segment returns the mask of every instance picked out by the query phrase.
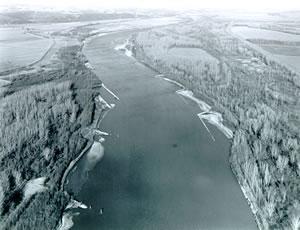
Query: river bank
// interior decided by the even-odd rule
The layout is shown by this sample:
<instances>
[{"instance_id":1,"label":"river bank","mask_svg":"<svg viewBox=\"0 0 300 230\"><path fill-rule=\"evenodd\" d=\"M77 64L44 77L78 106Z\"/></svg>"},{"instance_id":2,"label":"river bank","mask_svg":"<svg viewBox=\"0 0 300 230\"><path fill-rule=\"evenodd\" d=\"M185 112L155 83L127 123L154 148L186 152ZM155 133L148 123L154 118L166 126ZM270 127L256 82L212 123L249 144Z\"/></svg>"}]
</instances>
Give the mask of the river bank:
<instances>
[{"instance_id":1,"label":"river bank","mask_svg":"<svg viewBox=\"0 0 300 230\"><path fill-rule=\"evenodd\" d=\"M254 198L253 194L249 185L248 184L241 175L243 175L243 172L241 171L237 171L237 167L233 165L232 161L230 164L231 168L231 169L237 180L244 195L245 199L246 199L249 206L253 215L255 218L258 229L262 230L264 229L268 229L268 225L266 221L263 216L263 215L260 214L259 209L256 204L257 203L253 202Z\"/></svg>"},{"instance_id":2,"label":"river bank","mask_svg":"<svg viewBox=\"0 0 300 230\"><path fill-rule=\"evenodd\" d=\"M214 142L216 140L209 129L203 121L205 119L210 123L216 126L228 139L233 139L235 133L230 129L222 124L223 120L221 113L217 112L211 111L212 107L203 101L194 96L193 92L185 87L184 83L176 81L170 77L171 75L163 71L151 62L147 62L147 54L143 52L143 50L139 48L139 44L135 43L137 41L133 40L127 47L133 50L134 57L140 62L145 65L153 69L158 73L157 77L163 79L172 83L180 87L182 89L175 92L195 102L200 108L203 112L197 114L199 118L205 127ZM243 178L239 175L243 172L238 172L233 164L230 157L228 157L230 163L230 167L232 172L235 177L246 200L256 221L256 223L259 229L264 229L263 226L266 226L266 223L262 224L262 216L259 215L258 208L253 200L252 194L250 188L247 183L243 183ZM164 77L166 73L169 77ZM125 43L128 44L128 42Z\"/></svg>"},{"instance_id":3,"label":"river bank","mask_svg":"<svg viewBox=\"0 0 300 230\"><path fill-rule=\"evenodd\" d=\"M203 118L220 129L221 133L222 131L226 137L230 139L233 138L233 132L228 128L222 124L223 119L221 113L211 111L212 107L203 101L197 98L193 94L193 92L188 90L185 86L180 83L176 81L166 77L161 73L153 77L164 80L179 87L181 89L176 91L176 93L193 101L198 105L203 112L199 113L198 112L198 116L205 127L214 141L215 141L214 137L208 128L202 120ZM230 165L232 171L236 178L252 212L255 217L257 224L259 229L263 229L262 226L263 226L257 212L259 208L253 205L256 204L251 202L251 198L249 197L251 194L250 187L244 186L239 175L231 163ZM115 50L122 52L127 56L136 58L131 50L131 49L135 49L134 48L133 44L129 42L128 38L125 43L115 46ZM136 60L147 66L150 65L138 59ZM150 66L148 67L152 68L159 73L160 71Z\"/></svg>"},{"instance_id":4,"label":"river bank","mask_svg":"<svg viewBox=\"0 0 300 230\"><path fill-rule=\"evenodd\" d=\"M107 103L102 101L98 101L100 109L100 114L93 123L95 127L89 127L86 133L82 134L88 141L87 145L82 151L75 159L71 161L69 165L65 171L61 183L61 190L66 192L64 186L68 182L67 178L70 173L74 168L78 162L82 159L82 157L86 155L90 160L92 165L90 170L100 161L104 154L104 148L102 144L105 140L102 136L106 136L109 134L102 132L98 129L100 125L102 120L106 115L112 107L108 108ZM88 207L82 203L75 200L71 200L67 205L62 216L60 223L57 228L59 230L67 230L73 227L73 217L80 214L77 212L73 213L73 209L81 208L85 209Z\"/></svg>"},{"instance_id":5,"label":"river bank","mask_svg":"<svg viewBox=\"0 0 300 230\"><path fill-rule=\"evenodd\" d=\"M84 65L84 58L80 53L80 46L67 46L62 48L56 53L57 58L46 65L44 70L37 69L28 73L17 74L7 85L3 86L4 94L1 100L2 133L1 145L9 143L21 143L22 147L17 144L7 148L1 156L1 188L5 195L1 201L1 229L21 228L36 229L42 225L50 229L55 229L62 212L70 197L60 189L61 181L68 163L79 154L87 142L81 137L81 129L90 125L90 121L93 120L95 103L93 99L97 94L96 84L102 83ZM3 119L11 116L12 112L19 118L8 124ZM3 186L3 181L11 175L14 185ZM17 157L11 157L11 151L18 152ZM14 134L12 127L19 127L18 132ZM12 198L18 195L18 199ZM24 176L19 177L20 173ZM6 129L11 131L7 133Z\"/></svg>"},{"instance_id":6,"label":"river bank","mask_svg":"<svg viewBox=\"0 0 300 230\"><path fill-rule=\"evenodd\" d=\"M86 155L90 162L89 164L90 170L101 160L104 154L104 148L102 144L105 140L104 136L108 136L109 134L105 132L100 131L99 129L101 122L110 110L114 108L114 104L109 105L99 94L95 99L96 103L96 107L99 111L98 110L99 115L94 120L91 126L82 131L82 136L89 141L88 142L85 147L82 151L75 159L71 161L64 173L61 182L61 190L66 193L65 184L68 183L67 177L74 168L79 161ZM81 208L85 209L88 207L82 203L75 200L71 200L67 205L62 216L60 223L57 228L59 230L67 230L73 227L73 217L80 214L77 212L73 213L73 209ZM118 98L114 93L113 96ZM111 91L106 88L105 90Z\"/></svg>"},{"instance_id":7,"label":"river bank","mask_svg":"<svg viewBox=\"0 0 300 230\"><path fill-rule=\"evenodd\" d=\"M82 158L77 167L70 177L69 190L76 190L76 197L92 209L81 210L80 215L74 217L74 229L96 229L100 227L112 229L148 229L152 227L159 229L183 229L194 226L206 229L217 229L222 227L233 228L254 229L251 215L229 167L228 162L229 143L226 137L214 126L207 124L215 138L217 145L213 143L206 130L197 116L200 108L192 102L176 94L177 87L169 82L160 80L154 77L157 73L114 49L116 44L110 41L126 39L129 33L121 33L97 38L89 42L83 50L90 63L106 85L115 92L122 100L102 122L101 127L111 135L106 140L104 157L93 170L85 174L86 157ZM84 186L77 187L81 179L84 174ZM113 64L117 62L118 68ZM217 164L218 170L214 168Z\"/></svg>"},{"instance_id":8,"label":"river bank","mask_svg":"<svg viewBox=\"0 0 300 230\"><path fill-rule=\"evenodd\" d=\"M223 124L223 119L222 114L218 112L212 111L212 107L205 102L194 96L194 93L188 89L182 84L165 76L164 74L160 73L159 69L156 69L153 65L152 67L155 71L159 73L153 77L161 79L176 85L182 89L176 91L176 93L190 100L195 102L199 107L202 112L197 114L199 118L211 136L214 141L214 138L209 130L203 120L207 121L211 124L216 126L227 138L232 139L233 137L233 133L231 129L227 127ZM115 50L123 52L126 56L135 58L137 61L150 67L150 63L145 63L144 60L138 59L136 55L132 56L135 52L135 55L138 50L137 50L132 42L127 39L125 43L115 46Z\"/></svg>"}]
</instances>

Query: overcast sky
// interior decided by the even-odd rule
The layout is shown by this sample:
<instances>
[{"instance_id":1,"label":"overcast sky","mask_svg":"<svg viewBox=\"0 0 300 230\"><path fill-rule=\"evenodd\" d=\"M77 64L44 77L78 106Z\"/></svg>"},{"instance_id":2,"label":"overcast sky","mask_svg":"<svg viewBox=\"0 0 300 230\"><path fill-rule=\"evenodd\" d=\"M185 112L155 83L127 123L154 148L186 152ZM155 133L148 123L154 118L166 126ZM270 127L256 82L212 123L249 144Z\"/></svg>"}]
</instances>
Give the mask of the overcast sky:
<instances>
[{"instance_id":1,"label":"overcast sky","mask_svg":"<svg viewBox=\"0 0 300 230\"><path fill-rule=\"evenodd\" d=\"M92 9L99 8L154 8L185 9L189 8L193 9L198 8L202 9L205 8L232 9L255 10L259 11L268 9L275 10L300 10L300 0L0 0L1 4L9 5L13 5L20 4L30 6L38 6L36 5L44 6L62 8L92 8Z\"/></svg>"}]
</instances>

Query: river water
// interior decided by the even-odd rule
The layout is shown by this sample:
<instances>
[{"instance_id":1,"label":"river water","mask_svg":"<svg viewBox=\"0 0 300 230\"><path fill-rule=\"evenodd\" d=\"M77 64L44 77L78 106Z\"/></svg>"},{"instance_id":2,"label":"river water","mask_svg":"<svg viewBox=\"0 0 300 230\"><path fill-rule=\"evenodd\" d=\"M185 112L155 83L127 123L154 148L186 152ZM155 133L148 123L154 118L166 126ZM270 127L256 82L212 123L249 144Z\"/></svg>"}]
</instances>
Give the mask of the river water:
<instances>
[{"instance_id":1,"label":"river water","mask_svg":"<svg viewBox=\"0 0 300 230\"><path fill-rule=\"evenodd\" d=\"M87 165L87 160L84 156L76 168L70 175L67 190L75 195L76 198L92 208L80 211L80 215L75 217L73 229L130 230L183 230L216 229L257 229L255 222L248 205L230 169L228 159L230 143L223 134L214 127L208 124L216 140L213 141L197 116L199 110L198 106L175 93L178 88L173 84L153 77L156 73L119 52L113 49L114 45L113 40L128 37L127 32L96 38L88 42L84 48L84 52L100 79L121 99L117 103L108 93L102 92L103 98L111 103L116 103L116 107L108 113L101 124L101 130L110 133L104 144L105 154L103 158L92 170Z\"/></svg>"}]
</instances>

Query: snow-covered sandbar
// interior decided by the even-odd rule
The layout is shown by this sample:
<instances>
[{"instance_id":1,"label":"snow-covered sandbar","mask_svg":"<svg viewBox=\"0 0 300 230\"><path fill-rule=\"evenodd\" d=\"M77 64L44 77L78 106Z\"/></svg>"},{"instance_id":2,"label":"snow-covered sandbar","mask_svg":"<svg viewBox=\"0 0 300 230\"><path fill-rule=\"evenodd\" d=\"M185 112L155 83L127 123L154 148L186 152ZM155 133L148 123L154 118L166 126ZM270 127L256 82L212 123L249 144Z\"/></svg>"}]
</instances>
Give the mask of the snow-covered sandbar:
<instances>
[{"instance_id":1,"label":"snow-covered sandbar","mask_svg":"<svg viewBox=\"0 0 300 230\"><path fill-rule=\"evenodd\" d=\"M221 114L217 112L210 110L213 108L212 107L203 101L195 97L192 91L186 90L178 90L177 92L178 94L191 100L198 104L198 105L203 112L199 113L198 116L201 120L203 123L203 119L207 121L211 124L217 127L227 138L231 139L233 136L233 131L231 130L223 124L223 118ZM208 129L206 125L204 124L206 128L207 129ZM209 130L210 135L212 135Z\"/></svg>"}]
</instances>

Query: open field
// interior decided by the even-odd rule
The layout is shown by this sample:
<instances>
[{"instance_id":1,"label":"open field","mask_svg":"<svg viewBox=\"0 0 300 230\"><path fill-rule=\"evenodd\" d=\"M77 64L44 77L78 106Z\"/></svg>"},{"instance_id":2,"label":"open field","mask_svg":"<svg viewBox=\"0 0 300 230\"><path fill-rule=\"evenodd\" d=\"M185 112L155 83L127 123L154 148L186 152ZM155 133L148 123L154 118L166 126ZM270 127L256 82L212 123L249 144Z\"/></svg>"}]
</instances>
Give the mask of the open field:
<instances>
[{"instance_id":1,"label":"open field","mask_svg":"<svg viewBox=\"0 0 300 230\"><path fill-rule=\"evenodd\" d=\"M272 40L274 39L278 41L300 41L300 35L293 34L276 31L272 30L268 30L259 28L253 28L245 26L233 26L232 29L232 31L245 39L259 39Z\"/></svg>"},{"instance_id":2,"label":"open field","mask_svg":"<svg viewBox=\"0 0 300 230\"><path fill-rule=\"evenodd\" d=\"M300 72L300 64L299 66L300 60L300 56L292 55L275 55L275 57L283 63L287 63L287 66L292 66L294 70L298 72L299 74Z\"/></svg>"},{"instance_id":3,"label":"open field","mask_svg":"<svg viewBox=\"0 0 300 230\"><path fill-rule=\"evenodd\" d=\"M11 28L7 27L8 28L1 28L0 31L0 72L1 72L30 64L40 59L49 48L51 47L52 43L51 39L40 37L27 33L22 28L12 27Z\"/></svg>"},{"instance_id":4,"label":"open field","mask_svg":"<svg viewBox=\"0 0 300 230\"><path fill-rule=\"evenodd\" d=\"M270 44L272 45L261 45L261 47L269 52L274 54L277 55L290 56L294 56L299 57L300 55L300 46L283 46L274 45Z\"/></svg>"},{"instance_id":5,"label":"open field","mask_svg":"<svg viewBox=\"0 0 300 230\"><path fill-rule=\"evenodd\" d=\"M233 26L231 29L232 32L238 36L258 46L265 50L271 55L279 62L284 64L294 70L300 73L300 34L294 34L290 32L282 32L279 30L284 30L285 26L284 27L276 28L276 30L270 26L265 26L271 29L254 28L247 26ZM261 24L260 27L263 27L265 24ZM291 27L292 29L295 29L295 27Z\"/></svg>"}]
</instances>

